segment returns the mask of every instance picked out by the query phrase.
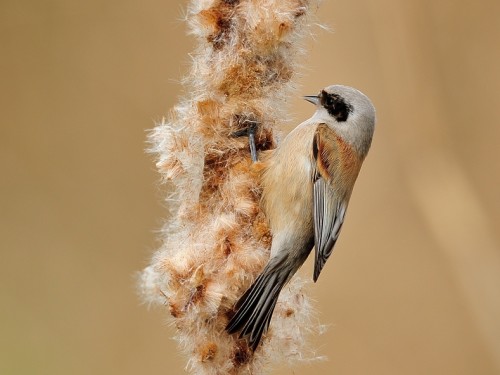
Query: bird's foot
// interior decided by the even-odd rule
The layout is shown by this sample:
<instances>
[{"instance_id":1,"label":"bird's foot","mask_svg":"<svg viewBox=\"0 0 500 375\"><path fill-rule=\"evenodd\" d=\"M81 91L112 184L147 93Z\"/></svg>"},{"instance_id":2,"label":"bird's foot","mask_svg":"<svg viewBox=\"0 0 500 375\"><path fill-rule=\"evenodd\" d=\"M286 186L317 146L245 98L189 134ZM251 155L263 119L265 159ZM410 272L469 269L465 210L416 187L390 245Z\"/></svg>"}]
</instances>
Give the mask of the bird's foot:
<instances>
[{"instance_id":1,"label":"bird's foot","mask_svg":"<svg viewBox=\"0 0 500 375\"><path fill-rule=\"evenodd\" d=\"M231 134L232 137L237 137L248 136L249 140L249 144L252 162L257 162L258 160L257 156L257 152L255 140L256 129L257 127L257 123L252 121L248 127L239 130L232 133Z\"/></svg>"}]
</instances>

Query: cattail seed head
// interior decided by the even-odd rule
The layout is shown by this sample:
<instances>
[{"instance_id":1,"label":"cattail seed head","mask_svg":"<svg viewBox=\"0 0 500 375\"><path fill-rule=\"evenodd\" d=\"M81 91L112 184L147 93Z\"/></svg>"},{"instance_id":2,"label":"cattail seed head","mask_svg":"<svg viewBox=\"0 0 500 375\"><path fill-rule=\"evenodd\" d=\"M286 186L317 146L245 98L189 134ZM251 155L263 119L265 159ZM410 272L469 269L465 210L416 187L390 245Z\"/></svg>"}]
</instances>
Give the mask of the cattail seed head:
<instances>
[{"instance_id":1,"label":"cattail seed head","mask_svg":"<svg viewBox=\"0 0 500 375\"><path fill-rule=\"evenodd\" d=\"M168 196L171 218L162 231L163 244L141 276L141 291L146 301L166 306L176 330L176 338L181 349L188 357L188 369L194 374L259 374L269 362L278 360L287 361L315 356L305 348L305 335L316 328L309 300L304 293L304 283L297 276L283 289L269 329L260 346L254 353L243 339L226 334L225 327L233 313L234 304L250 285L268 260L272 237L260 205L261 194L260 179L263 163L251 163L247 137L232 137L233 132L254 126L256 130L256 145L261 159L266 159L266 151L275 148L274 127L286 119L285 100L290 94L302 37L308 26L308 16L316 4L314 0L191 0L187 18L191 34L197 38L198 45L193 55L191 73L184 79L187 95L174 109L167 120L157 125L150 135L151 150L157 157L157 167L172 194Z\"/></svg>"}]
</instances>

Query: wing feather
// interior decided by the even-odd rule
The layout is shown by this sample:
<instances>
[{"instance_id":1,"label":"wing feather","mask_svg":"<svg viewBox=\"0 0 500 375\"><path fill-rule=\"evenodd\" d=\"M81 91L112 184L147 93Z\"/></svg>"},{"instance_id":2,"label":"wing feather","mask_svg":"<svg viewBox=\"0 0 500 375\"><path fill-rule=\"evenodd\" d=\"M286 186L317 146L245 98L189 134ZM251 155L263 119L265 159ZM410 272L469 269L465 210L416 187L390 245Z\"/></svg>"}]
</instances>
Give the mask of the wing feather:
<instances>
[{"instance_id":1,"label":"wing feather","mask_svg":"<svg viewBox=\"0 0 500 375\"><path fill-rule=\"evenodd\" d=\"M314 230L315 240L315 260L313 280L317 281L322 269L332 252L341 230L353 183L350 179L352 170L348 170L350 176L344 176L345 170L342 166L356 166L347 147L326 124L320 124L316 131L313 147L313 153L316 163L316 167L314 176L313 203ZM356 171L354 178L358 175Z\"/></svg>"}]
</instances>

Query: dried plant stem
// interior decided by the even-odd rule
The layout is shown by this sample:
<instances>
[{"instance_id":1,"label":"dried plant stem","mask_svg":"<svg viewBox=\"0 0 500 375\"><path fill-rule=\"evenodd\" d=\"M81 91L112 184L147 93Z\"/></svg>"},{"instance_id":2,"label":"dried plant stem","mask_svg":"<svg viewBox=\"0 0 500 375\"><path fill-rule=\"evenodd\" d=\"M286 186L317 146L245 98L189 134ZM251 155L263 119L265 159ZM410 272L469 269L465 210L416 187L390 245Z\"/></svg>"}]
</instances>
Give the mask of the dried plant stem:
<instances>
[{"instance_id":1,"label":"dried plant stem","mask_svg":"<svg viewBox=\"0 0 500 375\"><path fill-rule=\"evenodd\" d=\"M301 359L306 356L303 334L311 329L309 301L302 293L302 282L296 277L284 290L275 311L270 329L255 354L248 348L245 341L229 335L224 330L235 302L249 286L267 261L272 236L260 208L259 163L251 163L247 137L231 137L232 133L252 125L257 126L256 143L260 152L274 148L273 127L287 117L285 101L290 92L299 40L307 26L307 17L314 0L192 0L188 11L188 22L199 43L193 57L193 66L184 83L188 95L174 110L168 121L158 125L151 136L154 151L158 157L158 169L173 191L170 202L175 201L173 217L164 229L164 243L154 256L152 263L142 274L142 291L147 300L165 304L173 318L180 346L189 358L188 368L195 374L259 374L270 360Z\"/></svg>"}]
</instances>

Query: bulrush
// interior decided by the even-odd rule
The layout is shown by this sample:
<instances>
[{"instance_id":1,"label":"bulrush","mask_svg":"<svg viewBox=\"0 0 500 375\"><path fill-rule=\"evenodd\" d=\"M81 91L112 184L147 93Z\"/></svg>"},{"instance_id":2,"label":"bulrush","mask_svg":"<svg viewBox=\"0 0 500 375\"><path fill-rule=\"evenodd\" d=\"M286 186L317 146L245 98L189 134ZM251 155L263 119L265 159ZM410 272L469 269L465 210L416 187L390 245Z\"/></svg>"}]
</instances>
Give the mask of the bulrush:
<instances>
[{"instance_id":1,"label":"bulrush","mask_svg":"<svg viewBox=\"0 0 500 375\"><path fill-rule=\"evenodd\" d=\"M253 134L258 158L277 145L272 132L276 125L289 120L288 107L285 100L290 96L302 36L308 29L308 15L318 7L315 0L191 0L186 17L192 33L199 43L192 56L192 69L184 80L185 96L174 109L167 120L157 125L150 135L151 151L157 156L157 166L171 194L166 198L172 215L162 232L163 244L141 276L141 291L146 301L165 305L171 315L180 347L188 359L188 368L192 374L261 374L270 362L301 360L315 356L306 346L305 334L320 328L313 318L309 300L303 292L303 281L297 276L284 288L276 307L271 327L262 339L262 343L254 353L245 340L228 334L225 328L234 313L233 306L259 274L268 260L272 240L266 218L261 209L261 162L252 162L247 134Z\"/></svg>"}]
</instances>

